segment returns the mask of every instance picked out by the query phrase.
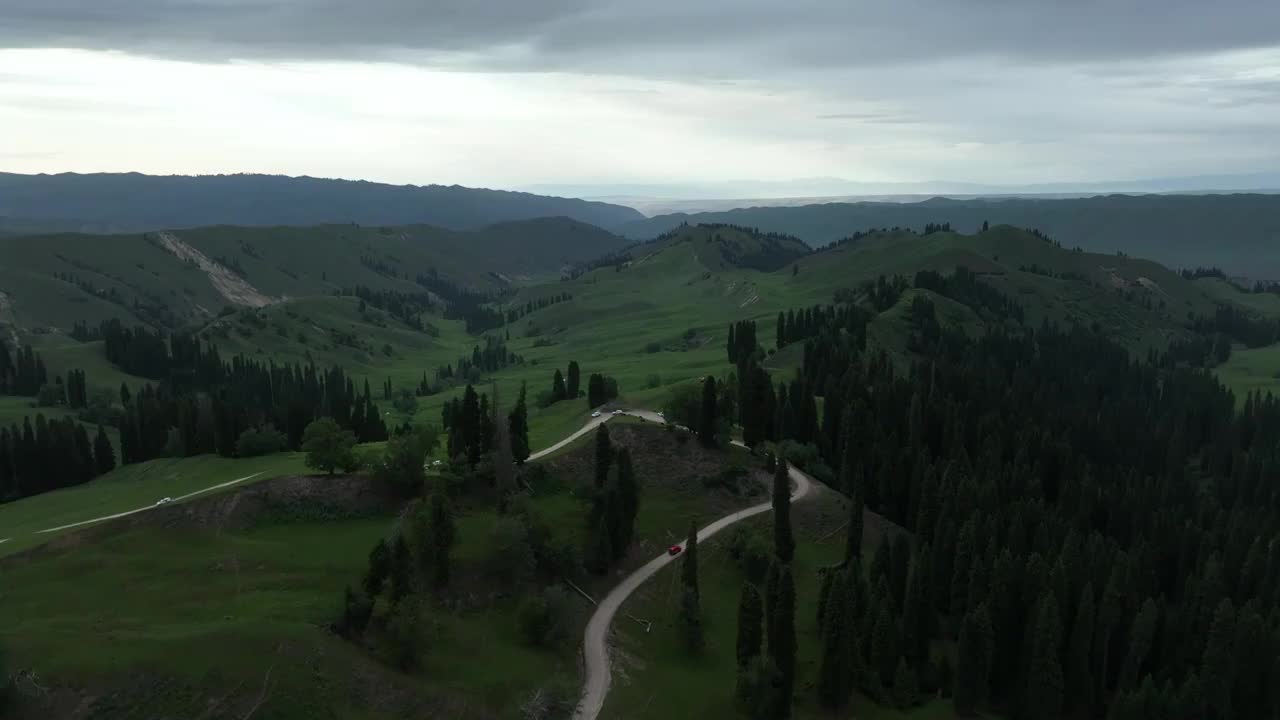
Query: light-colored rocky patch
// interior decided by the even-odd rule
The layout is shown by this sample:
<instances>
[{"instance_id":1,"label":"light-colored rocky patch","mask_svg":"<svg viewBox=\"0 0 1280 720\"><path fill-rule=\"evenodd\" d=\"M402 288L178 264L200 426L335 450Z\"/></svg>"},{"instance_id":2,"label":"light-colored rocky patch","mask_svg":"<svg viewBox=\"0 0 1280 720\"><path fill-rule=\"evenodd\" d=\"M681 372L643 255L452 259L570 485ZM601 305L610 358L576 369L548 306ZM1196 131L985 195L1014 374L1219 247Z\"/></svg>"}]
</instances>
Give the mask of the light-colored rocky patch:
<instances>
[{"instance_id":1,"label":"light-colored rocky patch","mask_svg":"<svg viewBox=\"0 0 1280 720\"><path fill-rule=\"evenodd\" d=\"M212 260L195 248L181 240L171 232L158 232L157 236L162 246L181 260L193 262L200 270L206 274L217 291L232 304L251 307L262 307L278 301L260 292L244 279L222 265Z\"/></svg>"}]
</instances>

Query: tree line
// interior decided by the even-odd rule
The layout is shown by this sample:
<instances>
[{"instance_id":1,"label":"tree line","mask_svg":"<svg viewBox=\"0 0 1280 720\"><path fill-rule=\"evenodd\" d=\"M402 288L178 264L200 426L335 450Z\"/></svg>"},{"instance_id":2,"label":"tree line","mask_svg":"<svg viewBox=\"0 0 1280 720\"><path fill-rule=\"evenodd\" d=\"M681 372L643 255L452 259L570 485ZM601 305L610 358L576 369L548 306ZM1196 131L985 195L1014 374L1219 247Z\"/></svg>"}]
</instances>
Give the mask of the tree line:
<instances>
[{"instance_id":1,"label":"tree line","mask_svg":"<svg viewBox=\"0 0 1280 720\"><path fill-rule=\"evenodd\" d=\"M0 339L0 395L14 395L35 396L43 386L47 384L49 375L42 357L30 345L22 345L11 351L5 340Z\"/></svg>"},{"instance_id":2,"label":"tree line","mask_svg":"<svg viewBox=\"0 0 1280 720\"><path fill-rule=\"evenodd\" d=\"M30 417L24 418L21 427L0 428L0 502L6 502L84 483L115 468L116 460L114 450L102 426L98 426L96 437L91 439L84 425L71 418L47 420L43 414L36 414L34 423Z\"/></svg>"}]
</instances>

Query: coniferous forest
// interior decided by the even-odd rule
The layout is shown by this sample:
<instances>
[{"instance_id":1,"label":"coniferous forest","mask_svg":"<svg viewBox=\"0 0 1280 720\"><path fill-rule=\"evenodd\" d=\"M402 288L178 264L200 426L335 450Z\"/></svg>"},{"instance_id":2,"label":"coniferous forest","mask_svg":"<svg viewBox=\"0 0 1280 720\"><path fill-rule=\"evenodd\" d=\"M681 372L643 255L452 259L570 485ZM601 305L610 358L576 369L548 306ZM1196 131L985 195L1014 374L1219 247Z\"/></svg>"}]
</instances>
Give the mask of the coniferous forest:
<instances>
[{"instance_id":1,"label":"coniferous forest","mask_svg":"<svg viewBox=\"0 0 1280 720\"><path fill-rule=\"evenodd\" d=\"M940 327L927 300L911 312L918 360L897 372L885 354L865 350L866 313L851 305L816 314L823 326L805 333L803 367L789 383L775 384L758 364L759 355L736 348L740 419L748 444L776 441L817 448L806 470L910 532L910 541L881 544L871 557L850 537L847 561L824 578L822 603L838 597L846 609L821 613L825 647L821 702L842 707L855 689L887 703L909 691L951 695L962 716L993 710L1014 718L1101 717L1129 719L1275 717L1280 706L1280 489L1273 483L1280 461L1280 404L1270 397L1248 396L1242 405L1210 374L1153 358L1135 359L1123 348L1089 329L1007 325L976 338ZM1014 306L984 289L978 298L987 310L1021 320ZM927 285L939 292L972 292L972 285L930 276ZM956 661L936 651L939 640L957 645ZM786 315L779 327L796 327Z\"/></svg>"}]
</instances>

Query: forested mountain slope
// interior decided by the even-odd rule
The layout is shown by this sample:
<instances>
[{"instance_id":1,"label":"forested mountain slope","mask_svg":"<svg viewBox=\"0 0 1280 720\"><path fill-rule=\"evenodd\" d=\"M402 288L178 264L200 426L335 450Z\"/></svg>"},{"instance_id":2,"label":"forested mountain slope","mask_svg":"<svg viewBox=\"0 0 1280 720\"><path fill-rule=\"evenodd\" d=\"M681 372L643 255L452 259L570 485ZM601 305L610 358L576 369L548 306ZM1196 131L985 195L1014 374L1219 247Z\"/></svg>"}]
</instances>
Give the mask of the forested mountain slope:
<instances>
[{"instance_id":1,"label":"forested mountain slope","mask_svg":"<svg viewBox=\"0 0 1280 720\"><path fill-rule=\"evenodd\" d=\"M313 225L323 223L351 223L385 225L427 224L457 229L473 229L499 222L545 217L564 216L605 227L643 218L640 213L628 207L575 199L454 186L401 186L361 181L266 175L154 176L135 173L34 175L0 173L0 228L21 232L72 231L102 233L134 232L225 224L240 225Z\"/></svg>"}]
</instances>

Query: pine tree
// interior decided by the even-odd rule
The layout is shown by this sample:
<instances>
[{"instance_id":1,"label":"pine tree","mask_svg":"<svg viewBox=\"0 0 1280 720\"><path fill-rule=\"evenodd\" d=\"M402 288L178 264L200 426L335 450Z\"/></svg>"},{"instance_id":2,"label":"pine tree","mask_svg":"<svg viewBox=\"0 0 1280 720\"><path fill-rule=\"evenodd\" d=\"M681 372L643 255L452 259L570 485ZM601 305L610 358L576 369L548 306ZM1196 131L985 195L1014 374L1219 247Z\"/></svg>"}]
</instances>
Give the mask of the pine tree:
<instances>
[{"instance_id":1,"label":"pine tree","mask_svg":"<svg viewBox=\"0 0 1280 720\"><path fill-rule=\"evenodd\" d=\"M413 563L411 553L403 533L397 535L392 545L390 568L390 599L393 605L410 594L413 574Z\"/></svg>"},{"instance_id":2,"label":"pine tree","mask_svg":"<svg viewBox=\"0 0 1280 720\"><path fill-rule=\"evenodd\" d=\"M821 629L823 647L818 684L818 697L823 706L829 709L839 709L847 703L852 689L853 672L852 647L852 632L849 626L847 582L843 571L830 572L831 579Z\"/></svg>"},{"instance_id":3,"label":"pine tree","mask_svg":"<svg viewBox=\"0 0 1280 720\"><path fill-rule=\"evenodd\" d=\"M975 518L971 517L961 528L955 548L954 560L952 566L952 575L949 607L954 617L959 618L963 617L967 610L970 577L976 549L976 525Z\"/></svg>"},{"instance_id":4,"label":"pine tree","mask_svg":"<svg viewBox=\"0 0 1280 720\"><path fill-rule=\"evenodd\" d=\"M980 605L965 616L960 630L957 666L953 696L956 712L963 716L973 716L986 701L988 695L993 648L993 633L989 613L985 605Z\"/></svg>"},{"instance_id":5,"label":"pine tree","mask_svg":"<svg viewBox=\"0 0 1280 720\"><path fill-rule=\"evenodd\" d=\"M779 560L785 564L790 563L794 555L795 542L792 532L790 512L790 481L787 461L780 459L773 478L772 505L775 546L775 554Z\"/></svg>"},{"instance_id":6,"label":"pine tree","mask_svg":"<svg viewBox=\"0 0 1280 720\"><path fill-rule=\"evenodd\" d=\"M677 625L680 631L681 639L687 652L694 654L700 653L704 648L705 640L699 598L695 588L684 585L681 590L678 619Z\"/></svg>"},{"instance_id":7,"label":"pine tree","mask_svg":"<svg viewBox=\"0 0 1280 720\"><path fill-rule=\"evenodd\" d=\"M875 595L871 633L870 657L875 680L882 687L886 688L891 686L899 659L901 655L897 638L897 630L892 609L892 597L882 581L881 588Z\"/></svg>"},{"instance_id":8,"label":"pine tree","mask_svg":"<svg viewBox=\"0 0 1280 720\"><path fill-rule=\"evenodd\" d=\"M796 600L794 582L790 566L784 564L778 569L776 600L773 609L773 619L770 638L769 654L780 674L778 709L776 717L784 720L790 717L792 699L794 691L796 654L795 609Z\"/></svg>"},{"instance_id":9,"label":"pine tree","mask_svg":"<svg viewBox=\"0 0 1280 720\"><path fill-rule=\"evenodd\" d=\"M755 585L748 581L743 583L738 604L738 625L736 650L738 666L740 670L748 665L751 660L760 656L763 644L763 609L761 596Z\"/></svg>"},{"instance_id":10,"label":"pine tree","mask_svg":"<svg viewBox=\"0 0 1280 720\"><path fill-rule=\"evenodd\" d=\"M846 565L861 557L865 505L863 499L861 483L855 483L849 505L849 517L846 538L845 561Z\"/></svg>"},{"instance_id":11,"label":"pine tree","mask_svg":"<svg viewBox=\"0 0 1280 720\"><path fill-rule=\"evenodd\" d=\"M552 394L551 396L552 402L558 402L567 398L567 390L565 380L561 371L558 367L554 372L553 379Z\"/></svg>"},{"instance_id":12,"label":"pine tree","mask_svg":"<svg viewBox=\"0 0 1280 720\"><path fill-rule=\"evenodd\" d=\"M1122 667L1119 688L1124 691L1136 688L1143 674L1143 668L1152 645L1159 617L1159 610L1154 599L1148 598L1135 618L1129 633L1129 649Z\"/></svg>"},{"instance_id":13,"label":"pine tree","mask_svg":"<svg viewBox=\"0 0 1280 720\"><path fill-rule=\"evenodd\" d=\"M916 675L903 657L899 662L895 672L892 694L895 706L903 710L909 709L916 704L919 698L919 690Z\"/></svg>"},{"instance_id":14,"label":"pine tree","mask_svg":"<svg viewBox=\"0 0 1280 720\"><path fill-rule=\"evenodd\" d=\"M915 668L928 658L929 643L932 636L933 609L929 595L930 579L930 552L929 545L920 548L912 562L904 598L902 617L903 653Z\"/></svg>"},{"instance_id":15,"label":"pine tree","mask_svg":"<svg viewBox=\"0 0 1280 720\"><path fill-rule=\"evenodd\" d=\"M693 593L695 597L700 597L698 578L698 533L696 521L691 521L683 555L681 570L682 584Z\"/></svg>"},{"instance_id":16,"label":"pine tree","mask_svg":"<svg viewBox=\"0 0 1280 720\"><path fill-rule=\"evenodd\" d=\"M432 553L431 564L433 585L438 588L447 586L450 580L451 566L451 551L456 541L456 529L451 508L442 490L438 489L430 497L429 524L431 536Z\"/></svg>"},{"instance_id":17,"label":"pine tree","mask_svg":"<svg viewBox=\"0 0 1280 720\"><path fill-rule=\"evenodd\" d=\"M1049 719L1058 718L1062 714L1064 683L1060 654L1061 623L1056 601L1052 593L1045 593L1038 604L1031 640L1031 646L1027 669L1027 680L1024 699L1024 718Z\"/></svg>"},{"instance_id":18,"label":"pine tree","mask_svg":"<svg viewBox=\"0 0 1280 720\"><path fill-rule=\"evenodd\" d=\"M638 515L639 497L639 490L635 475L631 454L628 448L622 447L616 452L615 463L617 468L616 479L616 490L618 498L619 518L619 536L623 544L621 548L616 548L620 557L629 548L634 539L635 522Z\"/></svg>"},{"instance_id":19,"label":"pine tree","mask_svg":"<svg viewBox=\"0 0 1280 720\"><path fill-rule=\"evenodd\" d=\"M580 394L580 369L576 360L569 362L567 376L565 383L565 389L566 397L570 399L576 399Z\"/></svg>"},{"instance_id":20,"label":"pine tree","mask_svg":"<svg viewBox=\"0 0 1280 720\"><path fill-rule=\"evenodd\" d=\"M601 511L597 520L589 530L583 558L584 567L590 572L601 576L607 571L614 554L610 529L605 514Z\"/></svg>"},{"instance_id":21,"label":"pine tree","mask_svg":"<svg viewBox=\"0 0 1280 720\"><path fill-rule=\"evenodd\" d=\"M595 485L598 490L602 490L607 482L610 468L613 458L613 450L610 436L606 424L602 423L596 429L595 462Z\"/></svg>"},{"instance_id":22,"label":"pine tree","mask_svg":"<svg viewBox=\"0 0 1280 720\"><path fill-rule=\"evenodd\" d=\"M527 397L527 384L522 383L517 402L509 416L508 421L512 455L515 462L521 465L527 460L530 454Z\"/></svg>"},{"instance_id":23,"label":"pine tree","mask_svg":"<svg viewBox=\"0 0 1280 720\"><path fill-rule=\"evenodd\" d=\"M1236 670L1235 663L1237 614L1231 599L1222 599L1214 613L1202 659L1200 674L1206 720L1224 720L1235 717L1232 700Z\"/></svg>"},{"instance_id":24,"label":"pine tree","mask_svg":"<svg viewBox=\"0 0 1280 720\"><path fill-rule=\"evenodd\" d=\"M738 361L736 342L736 323L730 323L728 328L727 351L727 357L730 364L736 364Z\"/></svg>"},{"instance_id":25,"label":"pine tree","mask_svg":"<svg viewBox=\"0 0 1280 720\"><path fill-rule=\"evenodd\" d=\"M94 457L96 474L101 475L110 472L116 467L116 461L113 447L102 425L98 425L97 432L94 442Z\"/></svg>"},{"instance_id":26,"label":"pine tree","mask_svg":"<svg viewBox=\"0 0 1280 720\"><path fill-rule=\"evenodd\" d=\"M1093 699L1094 685L1092 661L1094 655L1092 646L1095 629L1095 603L1093 586L1091 582L1085 585L1078 603L1069 644L1066 668L1066 696L1072 709L1082 714L1092 711L1094 704Z\"/></svg>"},{"instance_id":27,"label":"pine tree","mask_svg":"<svg viewBox=\"0 0 1280 720\"><path fill-rule=\"evenodd\" d=\"M718 410L716 381L713 376L707 376L704 381L703 386L701 409L698 421L697 435L702 444L707 447L714 447L716 443L716 436L718 429Z\"/></svg>"}]
</instances>

